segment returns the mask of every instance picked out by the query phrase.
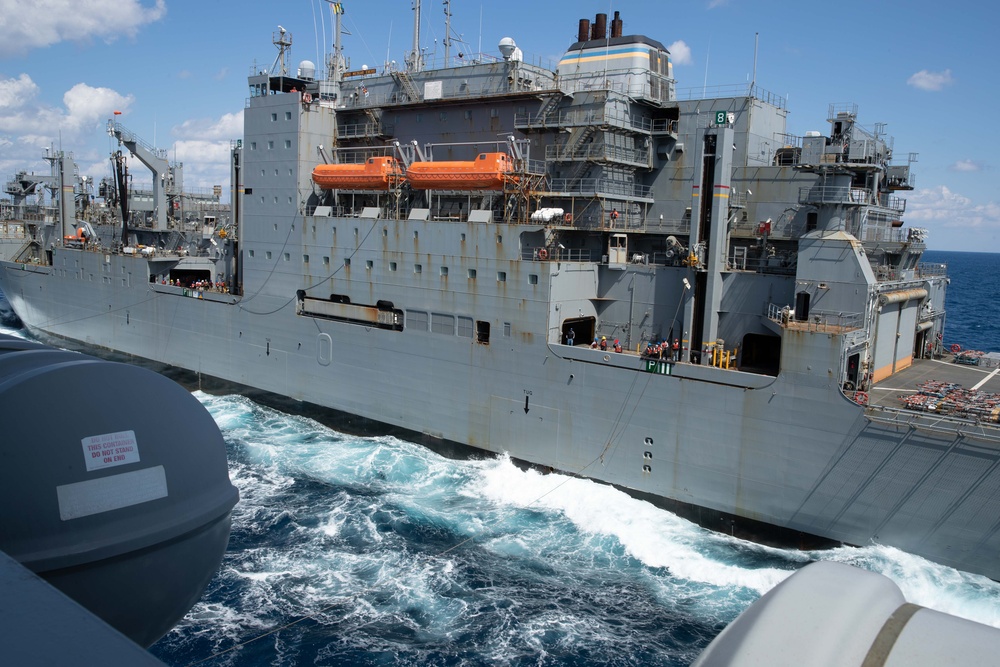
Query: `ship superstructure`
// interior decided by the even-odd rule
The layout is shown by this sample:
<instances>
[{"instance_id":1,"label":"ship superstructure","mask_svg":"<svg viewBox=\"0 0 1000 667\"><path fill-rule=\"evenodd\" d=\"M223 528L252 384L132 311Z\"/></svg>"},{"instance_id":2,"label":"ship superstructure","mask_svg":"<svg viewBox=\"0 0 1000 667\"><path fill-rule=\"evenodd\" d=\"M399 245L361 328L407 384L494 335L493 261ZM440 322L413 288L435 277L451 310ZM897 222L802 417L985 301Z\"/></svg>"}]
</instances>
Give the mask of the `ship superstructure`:
<instances>
[{"instance_id":1,"label":"ship superstructure","mask_svg":"<svg viewBox=\"0 0 1000 667\"><path fill-rule=\"evenodd\" d=\"M1000 578L996 521L984 519L1000 485L999 430L992 423L905 411L884 388L942 348L945 267L921 263L926 231L901 226L914 155L898 165L883 127L864 128L853 105L831 105L828 134L787 135L785 100L754 85L693 96L675 87L668 49L649 37L625 34L618 13L580 21L578 38L552 68L529 62L511 39L502 40L497 57L461 54L433 64L416 45L404 64L352 71L338 47L320 76L308 60L289 73L291 34L279 30L275 64L251 72L243 138L232 146L233 219L225 226L131 228L121 248L94 238L81 247L54 241L0 268L0 287L29 329L169 364L332 409L360 424L404 429L429 443L459 443L614 484L692 515L712 527L755 534L774 528L802 537L854 544L880 541L962 569Z\"/></svg>"}]
</instances>

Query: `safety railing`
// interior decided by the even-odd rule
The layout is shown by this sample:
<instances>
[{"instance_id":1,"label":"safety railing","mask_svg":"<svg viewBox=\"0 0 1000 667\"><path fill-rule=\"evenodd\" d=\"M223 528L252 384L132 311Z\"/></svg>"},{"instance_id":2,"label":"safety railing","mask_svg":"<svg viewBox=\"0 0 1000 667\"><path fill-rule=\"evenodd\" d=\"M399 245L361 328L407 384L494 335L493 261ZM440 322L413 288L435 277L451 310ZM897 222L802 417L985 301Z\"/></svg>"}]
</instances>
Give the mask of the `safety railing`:
<instances>
[{"instance_id":1,"label":"safety railing","mask_svg":"<svg viewBox=\"0 0 1000 667\"><path fill-rule=\"evenodd\" d=\"M831 311L811 310L806 318L798 319L794 311L789 306L779 306L769 302L766 311L767 317L774 322L786 328L802 331L808 331L824 333L842 333L848 331L864 328L864 313L848 313Z\"/></svg>"}]
</instances>

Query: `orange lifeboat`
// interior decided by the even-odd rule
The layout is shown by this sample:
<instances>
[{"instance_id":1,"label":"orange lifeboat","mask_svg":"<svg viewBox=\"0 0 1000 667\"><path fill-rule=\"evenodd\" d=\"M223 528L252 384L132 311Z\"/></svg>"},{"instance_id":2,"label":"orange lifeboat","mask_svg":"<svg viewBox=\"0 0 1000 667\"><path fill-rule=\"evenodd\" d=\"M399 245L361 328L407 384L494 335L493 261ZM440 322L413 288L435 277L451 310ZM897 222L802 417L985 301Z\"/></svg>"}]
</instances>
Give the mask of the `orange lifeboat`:
<instances>
[{"instance_id":1,"label":"orange lifeboat","mask_svg":"<svg viewBox=\"0 0 1000 667\"><path fill-rule=\"evenodd\" d=\"M482 153L474 161L447 161L413 162L407 170L407 178L411 187L415 189L450 190L502 190L504 181L513 178L509 175L513 168L513 160L506 153Z\"/></svg>"},{"instance_id":2,"label":"orange lifeboat","mask_svg":"<svg viewBox=\"0 0 1000 667\"><path fill-rule=\"evenodd\" d=\"M389 190L391 177L401 177L403 173L396 159L390 156L369 157L365 163L333 164L325 164L319 165L312 171L312 179L321 188L326 190L335 189Z\"/></svg>"}]
</instances>

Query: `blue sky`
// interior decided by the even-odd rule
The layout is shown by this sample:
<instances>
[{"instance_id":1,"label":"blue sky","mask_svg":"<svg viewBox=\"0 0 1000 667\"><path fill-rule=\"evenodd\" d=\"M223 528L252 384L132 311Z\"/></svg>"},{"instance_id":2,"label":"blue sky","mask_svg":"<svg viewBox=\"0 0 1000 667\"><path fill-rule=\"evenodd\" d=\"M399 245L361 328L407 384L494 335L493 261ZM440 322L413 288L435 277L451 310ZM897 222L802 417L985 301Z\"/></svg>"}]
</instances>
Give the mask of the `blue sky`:
<instances>
[{"instance_id":1,"label":"blue sky","mask_svg":"<svg viewBox=\"0 0 1000 667\"><path fill-rule=\"evenodd\" d=\"M528 60L556 61L576 37L578 19L620 10L626 34L646 34L671 48L678 88L746 84L753 69L755 33L759 33L756 80L761 87L788 98L790 133L800 135L811 129L826 133L829 104L858 104L862 124L870 128L880 121L895 139L895 162L905 162L909 152L917 153L915 191L907 194L907 223L929 228L931 249L1000 252L1000 191L995 182L1000 161L1000 133L996 128L998 78L991 50L1000 8L992 3L911 1L907 2L736 0L634 1L551 0L547 2L452 0L452 33L465 39L462 51L495 54L500 37L513 37ZM242 112L247 95L246 77L252 65L269 66L277 53L270 38L280 24L293 34L292 64L307 59L319 63L333 38L329 4L321 0L244 1L194 0L0 0L0 175L5 180L21 169L47 173L43 148L52 145L74 153L82 172L98 179L109 173L107 155L114 147L103 128L114 110L122 111L121 122L183 163L187 187L227 186L229 141L242 136ZM345 50L352 68L382 65L387 59L401 61L413 42L412 0L344 0ZM442 0L423 0L422 41L428 56L443 55L444 15ZM147 173L135 167L136 181Z\"/></svg>"}]
</instances>

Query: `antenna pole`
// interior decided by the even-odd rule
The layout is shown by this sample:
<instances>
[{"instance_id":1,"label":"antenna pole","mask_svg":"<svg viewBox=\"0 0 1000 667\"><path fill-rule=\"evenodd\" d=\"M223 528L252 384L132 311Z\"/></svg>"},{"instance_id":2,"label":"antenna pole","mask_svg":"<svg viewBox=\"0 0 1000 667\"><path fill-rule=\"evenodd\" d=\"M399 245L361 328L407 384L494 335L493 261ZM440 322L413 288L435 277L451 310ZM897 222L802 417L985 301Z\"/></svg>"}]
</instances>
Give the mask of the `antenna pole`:
<instances>
[{"instance_id":1,"label":"antenna pole","mask_svg":"<svg viewBox=\"0 0 1000 667\"><path fill-rule=\"evenodd\" d=\"M413 0L414 16L413 49L410 55L409 67L410 71L417 72L422 70L420 47L420 24L421 0Z\"/></svg>"},{"instance_id":2,"label":"antenna pole","mask_svg":"<svg viewBox=\"0 0 1000 667\"><path fill-rule=\"evenodd\" d=\"M755 43L754 50L753 67L753 71L751 83L751 93L755 86L756 78L757 60L758 52L759 32L755 32Z\"/></svg>"},{"instance_id":3,"label":"antenna pole","mask_svg":"<svg viewBox=\"0 0 1000 667\"><path fill-rule=\"evenodd\" d=\"M443 42L444 48L444 54L445 68L450 66L449 60L451 40L450 35L450 20L452 15L450 11L450 0L444 0L444 9L446 20L446 25L445 34Z\"/></svg>"},{"instance_id":4,"label":"antenna pole","mask_svg":"<svg viewBox=\"0 0 1000 667\"><path fill-rule=\"evenodd\" d=\"M339 97L340 86L342 79L343 70L342 63L342 18L343 10L340 3L331 4L331 8L335 15L335 32L334 55L334 69L333 78L336 91Z\"/></svg>"}]
</instances>

